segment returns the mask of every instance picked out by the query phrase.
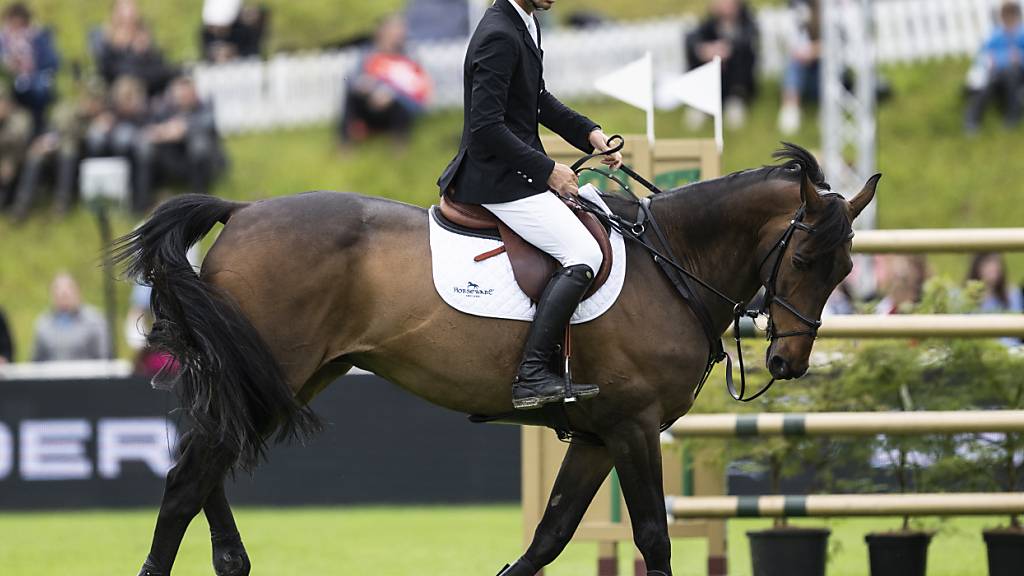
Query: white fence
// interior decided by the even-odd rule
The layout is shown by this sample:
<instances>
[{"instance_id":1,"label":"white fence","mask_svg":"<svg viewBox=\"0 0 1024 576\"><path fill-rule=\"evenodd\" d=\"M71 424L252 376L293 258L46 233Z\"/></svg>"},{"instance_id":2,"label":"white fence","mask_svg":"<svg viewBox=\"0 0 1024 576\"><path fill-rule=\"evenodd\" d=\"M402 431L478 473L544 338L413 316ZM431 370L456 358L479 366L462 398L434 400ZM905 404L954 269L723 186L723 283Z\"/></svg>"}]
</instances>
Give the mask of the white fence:
<instances>
[{"instance_id":1,"label":"white fence","mask_svg":"<svg viewBox=\"0 0 1024 576\"><path fill-rule=\"evenodd\" d=\"M194 70L201 93L214 103L220 129L227 134L326 122L340 114L346 77L361 56L357 48L337 52L277 55L266 61L255 60L214 66L200 65ZM561 98L578 100L598 97L592 79L636 59L649 50L653 53L657 75L677 74L685 68L684 35L697 24L693 16L632 23L619 23L591 30L552 30L544 35L546 79L550 90ZM973 54L992 28L1000 0L876 0L873 4L877 55L880 63L899 63ZM422 64L436 85L431 107L438 109L462 107L462 71L465 41L414 46L411 56ZM791 40L797 36L797 26L790 10L766 8L757 14L761 35L759 56L762 75L776 76L784 69Z\"/></svg>"}]
</instances>

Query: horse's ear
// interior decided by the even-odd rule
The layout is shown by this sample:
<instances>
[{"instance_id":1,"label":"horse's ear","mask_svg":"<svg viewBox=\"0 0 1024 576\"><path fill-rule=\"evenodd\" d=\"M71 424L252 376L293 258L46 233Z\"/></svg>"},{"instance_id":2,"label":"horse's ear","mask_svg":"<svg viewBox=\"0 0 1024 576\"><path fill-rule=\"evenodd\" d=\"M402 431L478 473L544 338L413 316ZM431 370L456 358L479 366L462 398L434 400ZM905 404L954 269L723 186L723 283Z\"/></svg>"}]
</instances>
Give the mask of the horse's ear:
<instances>
[{"instance_id":1,"label":"horse's ear","mask_svg":"<svg viewBox=\"0 0 1024 576\"><path fill-rule=\"evenodd\" d=\"M812 214L816 213L824 207L825 203L817 188L811 181L808 175L804 173L801 179L801 197L806 209L807 213Z\"/></svg>"},{"instance_id":2,"label":"horse's ear","mask_svg":"<svg viewBox=\"0 0 1024 576\"><path fill-rule=\"evenodd\" d=\"M878 173L869 178L863 188L855 197L850 200L850 206L853 218L857 218L866 207L873 199L875 195L877 185L883 174Z\"/></svg>"}]
</instances>

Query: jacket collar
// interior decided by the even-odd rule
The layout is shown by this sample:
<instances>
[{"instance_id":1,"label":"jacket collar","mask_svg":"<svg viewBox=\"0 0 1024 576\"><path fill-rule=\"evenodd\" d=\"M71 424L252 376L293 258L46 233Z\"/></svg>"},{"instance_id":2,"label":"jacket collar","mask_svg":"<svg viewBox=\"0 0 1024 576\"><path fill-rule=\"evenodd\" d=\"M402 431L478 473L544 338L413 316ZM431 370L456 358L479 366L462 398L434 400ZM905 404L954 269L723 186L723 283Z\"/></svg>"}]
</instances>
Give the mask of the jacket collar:
<instances>
[{"instance_id":1,"label":"jacket collar","mask_svg":"<svg viewBox=\"0 0 1024 576\"><path fill-rule=\"evenodd\" d=\"M513 0L496 0L495 4L513 23L521 33L524 42L538 60L543 61L543 52L541 48L541 32L539 23L534 15L534 21L538 32L536 45L532 40L526 27L525 23L516 9L511 3Z\"/></svg>"}]
</instances>

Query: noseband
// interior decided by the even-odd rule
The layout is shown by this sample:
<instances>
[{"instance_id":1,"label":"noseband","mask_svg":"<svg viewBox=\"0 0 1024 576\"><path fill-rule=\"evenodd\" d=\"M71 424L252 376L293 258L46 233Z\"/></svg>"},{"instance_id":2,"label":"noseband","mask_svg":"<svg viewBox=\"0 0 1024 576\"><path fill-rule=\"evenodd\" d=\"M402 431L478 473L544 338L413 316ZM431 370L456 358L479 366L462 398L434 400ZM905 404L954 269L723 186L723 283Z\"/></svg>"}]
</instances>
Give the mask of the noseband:
<instances>
[{"instance_id":1,"label":"noseband","mask_svg":"<svg viewBox=\"0 0 1024 576\"><path fill-rule=\"evenodd\" d=\"M801 312L784 297L779 295L777 289L778 276L782 262L794 236L798 230L812 235L816 230L803 222L806 212L806 206L802 204L791 220L787 228L757 266L759 276L769 258L776 255L768 278L762 281L765 293L761 308L743 311L742 307L734 309L734 336L740 372L740 390L736 391L732 377L731 360L727 358L727 387L732 397L737 401L748 402L760 397L770 389L777 380L773 377L766 385L753 395L746 397L745 368L742 353L740 329L740 319L744 315L753 319L763 316L768 318L766 337L771 342L788 337L805 336L815 339L822 323L820 319L812 319ZM771 310L772 303L780 306L806 326L807 329L778 333ZM771 349L770 345L766 353L766 361Z\"/></svg>"},{"instance_id":2,"label":"noseband","mask_svg":"<svg viewBox=\"0 0 1024 576\"><path fill-rule=\"evenodd\" d=\"M594 171L616 182L639 206L637 222L632 222L610 213L586 199L578 196L568 199L582 209L592 213L608 226L626 238L639 244L654 258L682 298L690 304L702 324L710 344L709 360L704 375L694 393L695 397L699 394L715 365L726 360L726 384L730 394L736 401L749 402L765 394L775 382L775 378L751 396L746 396L746 374L742 351L741 320L745 316L754 319L764 315L768 318L767 337L770 342L789 337L804 336L815 338L822 322L806 316L777 292L777 281L782 262L797 230L812 235L816 230L803 222L806 215L806 206L802 204L791 220L787 228L757 266L759 276L769 259L775 255L770 274L761 282L766 292L760 309L747 309L748 303L736 301L680 265L650 208L650 198L639 199L626 183L607 171L583 167L584 163L592 158L609 155L621 151L624 146L624 139L617 135L609 138L610 149L585 156L572 165L577 174L585 170ZM710 313L698 293L687 286L687 279L696 283L731 306L733 311L733 334L740 373L740 386L737 392L734 382L731 356L725 351L720 338L712 325ZM777 304L805 325L807 329L777 333L771 311L772 304ZM627 166L622 164L621 170L656 196L664 192ZM652 230L662 249L657 248L647 239L648 230ZM612 142L617 140L618 144L612 147Z\"/></svg>"}]
</instances>

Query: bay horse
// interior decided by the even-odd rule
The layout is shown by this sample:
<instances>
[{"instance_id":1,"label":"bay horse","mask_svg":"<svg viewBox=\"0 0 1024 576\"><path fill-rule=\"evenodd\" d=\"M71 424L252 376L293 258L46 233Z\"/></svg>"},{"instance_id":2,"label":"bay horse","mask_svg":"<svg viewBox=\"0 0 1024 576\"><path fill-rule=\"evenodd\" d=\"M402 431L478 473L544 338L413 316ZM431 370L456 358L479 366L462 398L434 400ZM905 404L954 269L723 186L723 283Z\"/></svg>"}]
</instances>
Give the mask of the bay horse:
<instances>
[{"instance_id":1,"label":"bay horse","mask_svg":"<svg viewBox=\"0 0 1024 576\"><path fill-rule=\"evenodd\" d=\"M468 415L512 413L510 387L528 323L474 317L454 310L441 300L432 283L427 212L417 206L347 193L313 192L250 203L232 202L208 196L185 195L162 204L145 224L120 240L114 249L128 276L151 285L155 322L149 340L175 357L181 368L171 381L153 383L175 388L194 426L179 441L175 464L168 474L151 548L140 575L169 576L187 525L203 509L211 529L214 570L218 576L245 576L251 568L224 492L224 476L236 468L251 469L263 457L270 442L313 434L319 424L307 405L322 389L354 367L370 371L430 402ZM571 427L600 441L570 444L534 539L522 557L502 575L530 576L552 562L566 546L599 487L614 466L629 510L634 538L651 576L672 575L662 481L659 428L690 410L712 346L692 306L683 301L657 262L638 244L627 246L627 278L617 303L603 316L574 328L575 377L601 386L599 397L565 406ZM818 318L830 293L851 270L852 222L873 198L880 175L873 176L850 202L831 192L815 157L801 147L784 143L777 163L655 195L648 205L679 265L737 302L747 302L765 284L772 295L767 306L775 330L765 361L775 379L799 378L806 370L815 335L805 324ZM719 336L733 321L733 307L701 287L697 291ZM184 253L219 222L225 225L197 275ZM607 204L623 219L636 219L639 203L610 196Z\"/></svg>"}]
</instances>

